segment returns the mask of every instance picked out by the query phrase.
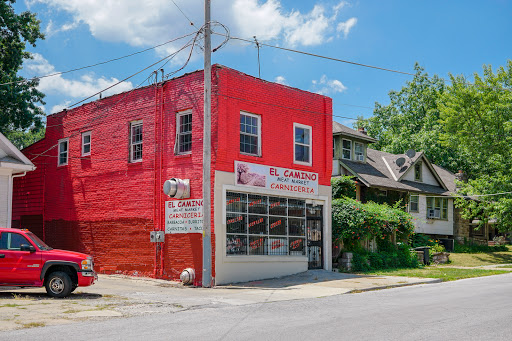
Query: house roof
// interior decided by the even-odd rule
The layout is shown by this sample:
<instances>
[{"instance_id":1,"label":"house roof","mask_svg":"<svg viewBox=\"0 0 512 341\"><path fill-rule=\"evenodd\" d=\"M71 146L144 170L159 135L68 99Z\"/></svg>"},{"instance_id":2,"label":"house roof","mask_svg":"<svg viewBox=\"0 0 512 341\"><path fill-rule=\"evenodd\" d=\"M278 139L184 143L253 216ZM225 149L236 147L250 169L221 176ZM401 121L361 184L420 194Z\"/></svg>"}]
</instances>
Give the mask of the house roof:
<instances>
[{"instance_id":1,"label":"house roof","mask_svg":"<svg viewBox=\"0 0 512 341\"><path fill-rule=\"evenodd\" d=\"M363 133L347 127L335 121L333 121L333 135L346 135L352 137L372 143L377 142L377 140Z\"/></svg>"},{"instance_id":2,"label":"house roof","mask_svg":"<svg viewBox=\"0 0 512 341\"><path fill-rule=\"evenodd\" d=\"M418 153L410 160L404 155L396 154L392 154L367 148L367 162L363 163L349 160L340 160L340 164L350 171L353 175L358 177L367 187L379 187L391 189L423 193L442 195L450 195L455 192L454 174L436 165L431 165L431 170L436 178L442 185L436 186L402 179L404 174L420 159L428 161L422 153ZM395 161L401 157L405 157L407 161L401 168L397 167Z\"/></svg>"},{"instance_id":3,"label":"house roof","mask_svg":"<svg viewBox=\"0 0 512 341\"><path fill-rule=\"evenodd\" d=\"M20 151L0 132L0 169L4 168L10 170L14 173L19 173L34 170L35 168L34 164Z\"/></svg>"}]
</instances>

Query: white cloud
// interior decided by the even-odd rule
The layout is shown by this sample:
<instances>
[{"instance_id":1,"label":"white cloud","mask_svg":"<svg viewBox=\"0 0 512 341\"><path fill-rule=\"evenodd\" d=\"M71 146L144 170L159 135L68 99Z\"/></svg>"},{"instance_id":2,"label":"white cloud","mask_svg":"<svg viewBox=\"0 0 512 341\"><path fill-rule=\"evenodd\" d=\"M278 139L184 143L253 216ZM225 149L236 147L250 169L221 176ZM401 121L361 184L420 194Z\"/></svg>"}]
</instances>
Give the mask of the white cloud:
<instances>
[{"instance_id":1,"label":"white cloud","mask_svg":"<svg viewBox=\"0 0 512 341\"><path fill-rule=\"evenodd\" d=\"M115 78L109 78L101 77L97 78L91 74L80 76L80 80L72 80L66 79L61 75L52 76L52 77L41 78L39 84L38 89L47 94L58 94L75 98L88 97L120 81ZM33 53L33 59L25 61L24 66L29 74L36 76L46 75L56 73L55 67L48 62L41 54ZM104 92L102 95L107 96L133 89L132 82L123 82Z\"/></svg>"},{"instance_id":2,"label":"white cloud","mask_svg":"<svg viewBox=\"0 0 512 341\"><path fill-rule=\"evenodd\" d=\"M47 38L52 36L60 32L63 32L75 29L79 26L80 22L76 21L75 21L71 23L64 24L59 27L55 24L53 20L50 19L50 20L45 30L45 34Z\"/></svg>"},{"instance_id":3,"label":"white cloud","mask_svg":"<svg viewBox=\"0 0 512 341\"><path fill-rule=\"evenodd\" d=\"M346 38L348 35L351 29L355 26L357 22L357 18L353 17L347 20L348 21L338 23L337 30L337 32L343 32L344 37Z\"/></svg>"},{"instance_id":4,"label":"white cloud","mask_svg":"<svg viewBox=\"0 0 512 341\"><path fill-rule=\"evenodd\" d=\"M52 33L72 29L81 24L86 24L94 37L103 41L124 42L134 46L146 47L160 43L166 38L177 37L195 30L173 3L166 0L147 0L143 2L139 0L61 0L27 0L28 5L45 4L53 8L67 12L73 17L72 22L62 25L51 21L46 30ZM332 6L316 4L309 12L285 9L280 0L212 0L212 18L226 25L231 30L231 35L249 38L255 36L262 41L275 40L289 46L309 46L322 44L333 39L333 35L342 31L346 35L355 22L350 19L344 23L338 21L339 13L347 3L341 1ZM196 27L200 27L204 21L202 7L198 7L198 1L175 0L182 11L194 22ZM170 54L185 43L181 41L168 46L161 54ZM217 26L217 31L221 32Z\"/></svg>"},{"instance_id":5,"label":"white cloud","mask_svg":"<svg viewBox=\"0 0 512 341\"><path fill-rule=\"evenodd\" d=\"M284 76L278 76L275 78L275 82L279 84L286 85L288 85Z\"/></svg>"},{"instance_id":6,"label":"white cloud","mask_svg":"<svg viewBox=\"0 0 512 341\"><path fill-rule=\"evenodd\" d=\"M312 82L314 90L313 91L319 94L324 95L328 95L332 94L341 93L349 89L340 81L335 79L333 80L328 79L326 75L322 75L319 81L313 80Z\"/></svg>"},{"instance_id":7,"label":"white cloud","mask_svg":"<svg viewBox=\"0 0 512 341\"><path fill-rule=\"evenodd\" d=\"M70 105L71 105L71 101L66 101L66 102L62 104L54 105L51 110L50 114L52 114L60 112L65 109Z\"/></svg>"}]
</instances>

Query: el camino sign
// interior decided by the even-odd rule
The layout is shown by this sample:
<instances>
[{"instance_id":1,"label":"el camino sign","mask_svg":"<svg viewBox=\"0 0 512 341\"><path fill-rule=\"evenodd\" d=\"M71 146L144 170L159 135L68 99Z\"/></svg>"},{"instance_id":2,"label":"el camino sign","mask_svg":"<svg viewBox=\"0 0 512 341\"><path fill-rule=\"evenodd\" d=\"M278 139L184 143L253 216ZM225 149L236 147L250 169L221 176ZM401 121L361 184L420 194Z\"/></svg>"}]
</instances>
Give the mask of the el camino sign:
<instances>
[{"instance_id":1,"label":"el camino sign","mask_svg":"<svg viewBox=\"0 0 512 341\"><path fill-rule=\"evenodd\" d=\"M165 234L184 233L202 233L203 229L203 199L194 199L192 200L177 200L165 202Z\"/></svg>"},{"instance_id":2,"label":"el camino sign","mask_svg":"<svg viewBox=\"0 0 512 341\"><path fill-rule=\"evenodd\" d=\"M257 187L294 193L318 195L318 173L309 172L297 170L249 163L237 161L235 161L236 183L237 186L244 186Z\"/></svg>"}]
</instances>

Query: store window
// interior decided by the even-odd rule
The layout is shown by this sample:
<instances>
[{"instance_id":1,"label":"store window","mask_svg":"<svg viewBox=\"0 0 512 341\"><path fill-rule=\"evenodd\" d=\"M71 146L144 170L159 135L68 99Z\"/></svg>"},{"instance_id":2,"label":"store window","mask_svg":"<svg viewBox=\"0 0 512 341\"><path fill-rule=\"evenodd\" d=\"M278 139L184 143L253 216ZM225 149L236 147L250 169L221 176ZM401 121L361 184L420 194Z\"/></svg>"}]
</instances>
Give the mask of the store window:
<instances>
[{"instance_id":1,"label":"store window","mask_svg":"<svg viewBox=\"0 0 512 341\"><path fill-rule=\"evenodd\" d=\"M187 111L185 112L177 114L177 125L176 123L177 128L176 133L177 131L176 142L176 147L175 154L187 154L191 152L192 148L192 111Z\"/></svg>"},{"instance_id":2,"label":"store window","mask_svg":"<svg viewBox=\"0 0 512 341\"><path fill-rule=\"evenodd\" d=\"M427 211L427 219L435 219L448 220L448 199L439 197L426 197Z\"/></svg>"},{"instance_id":3,"label":"store window","mask_svg":"<svg viewBox=\"0 0 512 341\"><path fill-rule=\"evenodd\" d=\"M342 142L342 158L344 159L351 160L352 158L352 141L343 139Z\"/></svg>"},{"instance_id":4,"label":"store window","mask_svg":"<svg viewBox=\"0 0 512 341\"><path fill-rule=\"evenodd\" d=\"M143 133L143 122L141 121L130 122L130 162L138 162L142 161Z\"/></svg>"},{"instance_id":5,"label":"store window","mask_svg":"<svg viewBox=\"0 0 512 341\"><path fill-rule=\"evenodd\" d=\"M226 229L227 255L278 255L282 256L293 255L306 255L306 218L305 201L280 197L232 192L226 192Z\"/></svg>"},{"instance_id":6,"label":"store window","mask_svg":"<svg viewBox=\"0 0 512 341\"><path fill-rule=\"evenodd\" d=\"M89 156L91 153L91 131L82 133L82 156Z\"/></svg>"},{"instance_id":7,"label":"store window","mask_svg":"<svg viewBox=\"0 0 512 341\"><path fill-rule=\"evenodd\" d=\"M312 148L311 127L299 124L294 124L294 159L295 163L300 164L311 165L312 156L311 154Z\"/></svg>"},{"instance_id":8,"label":"store window","mask_svg":"<svg viewBox=\"0 0 512 341\"><path fill-rule=\"evenodd\" d=\"M241 112L240 117L240 152L246 154L260 156L261 144L261 129L260 116L243 112Z\"/></svg>"},{"instance_id":9,"label":"store window","mask_svg":"<svg viewBox=\"0 0 512 341\"><path fill-rule=\"evenodd\" d=\"M58 159L58 166L63 166L68 164L69 145L69 141L66 137L66 139L63 139L59 140L58 147L58 154L59 152Z\"/></svg>"}]
</instances>

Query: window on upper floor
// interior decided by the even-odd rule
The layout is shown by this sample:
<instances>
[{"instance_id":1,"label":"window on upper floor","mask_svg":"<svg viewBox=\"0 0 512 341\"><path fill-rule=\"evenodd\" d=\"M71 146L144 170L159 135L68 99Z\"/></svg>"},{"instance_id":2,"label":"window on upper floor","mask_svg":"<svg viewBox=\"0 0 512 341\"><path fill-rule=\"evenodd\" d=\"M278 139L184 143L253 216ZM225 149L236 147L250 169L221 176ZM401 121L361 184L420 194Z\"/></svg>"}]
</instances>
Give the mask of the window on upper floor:
<instances>
[{"instance_id":1,"label":"window on upper floor","mask_svg":"<svg viewBox=\"0 0 512 341\"><path fill-rule=\"evenodd\" d=\"M311 165L312 163L312 129L310 126L294 123L294 163L300 164Z\"/></svg>"},{"instance_id":2,"label":"window on upper floor","mask_svg":"<svg viewBox=\"0 0 512 341\"><path fill-rule=\"evenodd\" d=\"M342 142L342 158L344 159L351 160L352 158L352 141L350 140L343 139Z\"/></svg>"},{"instance_id":3,"label":"window on upper floor","mask_svg":"<svg viewBox=\"0 0 512 341\"><path fill-rule=\"evenodd\" d=\"M261 116L244 112L240 112L240 152L246 154L258 156L262 155L261 154Z\"/></svg>"},{"instance_id":4,"label":"window on upper floor","mask_svg":"<svg viewBox=\"0 0 512 341\"><path fill-rule=\"evenodd\" d=\"M427 219L437 219L448 220L448 199L439 197L426 197L427 215Z\"/></svg>"},{"instance_id":5,"label":"window on upper floor","mask_svg":"<svg viewBox=\"0 0 512 341\"><path fill-rule=\"evenodd\" d=\"M175 154L187 154L191 152L192 148L192 113L189 109L189 111L178 113L176 117L176 131L177 133L175 145Z\"/></svg>"},{"instance_id":6,"label":"window on upper floor","mask_svg":"<svg viewBox=\"0 0 512 341\"><path fill-rule=\"evenodd\" d=\"M419 195L410 195L409 200L409 212L419 212Z\"/></svg>"},{"instance_id":7,"label":"window on upper floor","mask_svg":"<svg viewBox=\"0 0 512 341\"><path fill-rule=\"evenodd\" d=\"M59 140L58 145L58 166L63 166L68 164L69 150L69 139L68 138Z\"/></svg>"},{"instance_id":8,"label":"window on upper floor","mask_svg":"<svg viewBox=\"0 0 512 341\"><path fill-rule=\"evenodd\" d=\"M143 124L142 120L138 121L130 122L130 162L138 162L142 161L143 141Z\"/></svg>"},{"instance_id":9,"label":"window on upper floor","mask_svg":"<svg viewBox=\"0 0 512 341\"><path fill-rule=\"evenodd\" d=\"M91 131L82 133L82 156L89 156L91 153Z\"/></svg>"},{"instance_id":10,"label":"window on upper floor","mask_svg":"<svg viewBox=\"0 0 512 341\"><path fill-rule=\"evenodd\" d=\"M354 144L354 148L355 160L358 161L364 161L364 144L356 142Z\"/></svg>"},{"instance_id":11,"label":"window on upper floor","mask_svg":"<svg viewBox=\"0 0 512 341\"><path fill-rule=\"evenodd\" d=\"M422 180L422 164L421 162L417 162L414 167L414 172L415 180L421 182Z\"/></svg>"}]
</instances>

